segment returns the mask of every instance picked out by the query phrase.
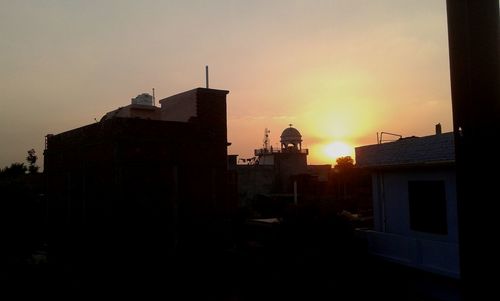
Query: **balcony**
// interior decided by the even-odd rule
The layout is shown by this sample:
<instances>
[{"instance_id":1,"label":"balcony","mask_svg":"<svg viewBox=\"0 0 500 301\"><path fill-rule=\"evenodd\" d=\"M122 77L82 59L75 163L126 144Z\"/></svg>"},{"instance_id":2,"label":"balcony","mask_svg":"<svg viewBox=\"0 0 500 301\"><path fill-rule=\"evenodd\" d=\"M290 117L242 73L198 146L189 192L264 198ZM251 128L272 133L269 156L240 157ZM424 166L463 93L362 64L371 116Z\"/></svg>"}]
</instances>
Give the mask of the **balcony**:
<instances>
[{"instance_id":1,"label":"balcony","mask_svg":"<svg viewBox=\"0 0 500 301\"><path fill-rule=\"evenodd\" d=\"M395 262L420 269L455 278L460 278L459 264L458 245L456 242L438 241L428 239L416 238L390 233L379 232L370 230L358 229L358 234L366 239L369 251L373 254L390 261Z\"/></svg>"},{"instance_id":2,"label":"balcony","mask_svg":"<svg viewBox=\"0 0 500 301\"><path fill-rule=\"evenodd\" d=\"M301 149L290 148L286 149L258 149L254 150L255 157L256 156L262 156L274 154L285 153L296 153L308 155L308 149Z\"/></svg>"}]
</instances>

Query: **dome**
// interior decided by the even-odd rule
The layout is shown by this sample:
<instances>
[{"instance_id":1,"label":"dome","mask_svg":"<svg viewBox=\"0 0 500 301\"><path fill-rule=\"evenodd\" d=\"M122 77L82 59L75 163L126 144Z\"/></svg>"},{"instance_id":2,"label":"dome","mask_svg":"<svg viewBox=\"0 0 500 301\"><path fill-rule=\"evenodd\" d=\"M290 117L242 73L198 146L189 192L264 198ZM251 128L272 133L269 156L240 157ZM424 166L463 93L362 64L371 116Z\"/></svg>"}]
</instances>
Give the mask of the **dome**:
<instances>
[{"instance_id":1,"label":"dome","mask_svg":"<svg viewBox=\"0 0 500 301\"><path fill-rule=\"evenodd\" d=\"M283 144L294 144L294 145L302 142L302 137L299 131L290 125L290 127L285 129L282 133L280 138L281 138L280 142Z\"/></svg>"}]
</instances>

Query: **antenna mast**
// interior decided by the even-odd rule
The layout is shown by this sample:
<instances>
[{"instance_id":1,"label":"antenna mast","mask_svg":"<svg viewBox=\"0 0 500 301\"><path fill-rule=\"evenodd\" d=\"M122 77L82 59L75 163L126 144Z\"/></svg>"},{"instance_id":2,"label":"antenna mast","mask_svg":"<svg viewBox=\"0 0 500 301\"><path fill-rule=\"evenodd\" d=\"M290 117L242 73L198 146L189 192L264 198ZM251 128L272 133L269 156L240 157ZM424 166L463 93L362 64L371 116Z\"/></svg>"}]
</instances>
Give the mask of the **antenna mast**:
<instances>
[{"instance_id":1,"label":"antenna mast","mask_svg":"<svg viewBox=\"0 0 500 301\"><path fill-rule=\"evenodd\" d=\"M206 87L208 90L209 86L209 74L208 65L205 66L206 80Z\"/></svg>"},{"instance_id":2,"label":"antenna mast","mask_svg":"<svg viewBox=\"0 0 500 301\"><path fill-rule=\"evenodd\" d=\"M155 88L152 88L152 94L153 106L155 106Z\"/></svg>"},{"instance_id":3,"label":"antenna mast","mask_svg":"<svg viewBox=\"0 0 500 301\"><path fill-rule=\"evenodd\" d=\"M396 136L400 138L398 139L402 139L402 135L386 132L380 132L380 136L378 132L377 131L378 144L383 144L381 143L386 142L395 141L395 139L383 139L383 134L394 136Z\"/></svg>"},{"instance_id":4,"label":"antenna mast","mask_svg":"<svg viewBox=\"0 0 500 301\"><path fill-rule=\"evenodd\" d=\"M264 150L269 150L270 140L269 141L269 136L270 130L267 129L269 128L265 128L265 133L264 137L263 146Z\"/></svg>"}]
</instances>

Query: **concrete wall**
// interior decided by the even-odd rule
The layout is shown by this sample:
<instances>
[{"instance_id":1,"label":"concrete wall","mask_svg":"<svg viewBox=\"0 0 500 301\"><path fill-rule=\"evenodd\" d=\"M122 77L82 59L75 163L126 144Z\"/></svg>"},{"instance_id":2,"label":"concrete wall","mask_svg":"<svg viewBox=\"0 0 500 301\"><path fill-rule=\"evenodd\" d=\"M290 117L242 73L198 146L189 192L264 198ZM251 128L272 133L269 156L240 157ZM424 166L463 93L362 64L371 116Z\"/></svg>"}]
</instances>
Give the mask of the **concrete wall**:
<instances>
[{"instance_id":1,"label":"concrete wall","mask_svg":"<svg viewBox=\"0 0 500 301\"><path fill-rule=\"evenodd\" d=\"M330 173L333 167L329 164L325 164L323 165L308 165L307 167L309 175L310 174L318 177L318 181L325 182L327 182L329 178Z\"/></svg>"},{"instance_id":2,"label":"concrete wall","mask_svg":"<svg viewBox=\"0 0 500 301\"><path fill-rule=\"evenodd\" d=\"M365 230L357 230L367 238L368 247L371 253L387 260L413 267L440 274L456 278L460 277L458 245L457 243L415 238L389 233Z\"/></svg>"},{"instance_id":3,"label":"concrete wall","mask_svg":"<svg viewBox=\"0 0 500 301\"><path fill-rule=\"evenodd\" d=\"M161 110L162 120L170 121L174 121L187 122L192 117L197 117L197 90L195 89L164 98L158 102L161 104Z\"/></svg>"},{"instance_id":4,"label":"concrete wall","mask_svg":"<svg viewBox=\"0 0 500 301\"><path fill-rule=\"evenodd\" d=\"M226 107L226 91L206 89L196 89L185 94L197 96L199 115L185 122L146 120L139 118L113 118L49 137L44 155L48 187L51 254L63 261L81 260L79 252L103 261L122 248L127 248L137 260L142 260L141 254L152 260L154 255L161 256L181 245L187 246L210 239L206 234L222 222L222 217L231 214L236 206L236 200L231 198L232 192L228 188Z\"/></svg>"},{"instance_id":5,"label":"concrete wall","mask_svg":"<svg viewBox=\"0 0 500 301\"><path fill-rule=\"evenodd\" d=\"M259 158L259 165L269 165L273 166L275 163L275 162L274 158L275 154L267 154L269 155L264 155L260 157Z\"/></svg>"},{"instance_id":6,"label":"concrete wall","mask_svg":"<svg viewBox=\"0 0 500 301\"><path fill-rule=\"evenodd\" d=\"M240 206L248 205L253 199L255 195L260 194L267 195L273 191L276 177L274 166L268 165L237 165L238 183L238 193L240 202Z\"/></svg>"},{"instance_id":7,"label":"concrete wall","mask_svg":"<svg viewBox=\"0 0 500 301\"><path fill-rule=\"evenodd\" d=\"M425 238L434 240L458 242L456 186L455 174L453 170L433 170L431 171L387 171L375 173L373 175L374 223L376 231L405 235L411 237ZM420 181L429 180L444 181L446 198L448 235L439 235L414 231L410 229L409 201L408 196L408 181Z\"/></svg>"},{"instance_id":8,"label":"concrete wall","mask_svg":"<svg viewBox=\"0 0 500 301\"><path fill-rule=\"evenodd\" d=\"M421 269L457 278L460 276L458 245L458 228L455 172L451 169L447 170L414 170L380 171L373 173L372 178L373 189L374 231L359 230L366 236L370 252L386 259ZM444 181L447 211L447 234L443 235L421 232L410 229L410 220L408 186L408 181L430 181Z\"/></svg>"},{"instance_id":9,"label":"concrete wall","mask_svg":"<svg viewBox=\"0 0 500 301\"><path fill-rule=\"evenodd\" d=\"M277 153L275 156L275 167L279 176L278 186L282 192L292 192L293 188L290 183L290 177L295 175L306 174L308 173L307 164L307 153L291 152L285 152L283 153Z\"/></svg>"}]
</instances>

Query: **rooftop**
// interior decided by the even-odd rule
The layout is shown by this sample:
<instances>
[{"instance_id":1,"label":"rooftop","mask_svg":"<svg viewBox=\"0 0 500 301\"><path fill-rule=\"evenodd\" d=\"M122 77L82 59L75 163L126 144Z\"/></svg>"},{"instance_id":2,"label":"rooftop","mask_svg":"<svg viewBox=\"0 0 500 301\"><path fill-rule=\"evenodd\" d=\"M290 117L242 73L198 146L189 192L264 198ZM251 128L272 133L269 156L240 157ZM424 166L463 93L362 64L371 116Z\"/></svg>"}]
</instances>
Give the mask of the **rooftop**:
<instances>
[{"instance_id":1,"label":"rooftop","mask_svg":"<svg viewBox=\"0 0 500 301\"><path fill-rule=\"evenodd\" d=\"M356 164L359 167L396 167L419 165L454 163L455 159L454 137L452 132L421 137L414 137L402 138L397 141L379 144L362 146L355 148Z\"/></svg>"}]
</instances>

